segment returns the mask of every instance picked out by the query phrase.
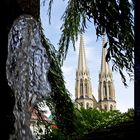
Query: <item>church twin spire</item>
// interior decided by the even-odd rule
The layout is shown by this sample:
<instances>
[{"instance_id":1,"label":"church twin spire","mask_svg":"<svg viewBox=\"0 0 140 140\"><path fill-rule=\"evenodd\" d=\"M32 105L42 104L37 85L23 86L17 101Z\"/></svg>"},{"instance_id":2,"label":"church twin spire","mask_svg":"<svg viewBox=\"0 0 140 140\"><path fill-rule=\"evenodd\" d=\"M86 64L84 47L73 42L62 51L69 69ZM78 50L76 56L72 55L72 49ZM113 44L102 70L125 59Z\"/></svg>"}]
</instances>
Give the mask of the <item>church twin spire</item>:
<instances>
[{"instance_id":1,"label":"church twin spire","mask_svg":"<svg viewBox=\"0 0 140 140\"><path fill-rule=\"evenodd\" d=\"M80 38L79 54L78 63L78 68L76 72L76 76L75 95L75 102L77 103L77 107L80 108L80 106L83 106L85 109L90 107L92 108L96 108L108 110L112 110L116 109L115 94L114 86L113 81L111 70L110 71L109 66L105 59L107 51L107 48L105 47L104 46L106 42L105 39L105 34L103 37L102 50L101 65L101 69L99 74L99 78L98 95L98 103L92 93L92 89L89 72L87 65L83 38L82 34L81 33Z\"/></svg>"}]
</instances>

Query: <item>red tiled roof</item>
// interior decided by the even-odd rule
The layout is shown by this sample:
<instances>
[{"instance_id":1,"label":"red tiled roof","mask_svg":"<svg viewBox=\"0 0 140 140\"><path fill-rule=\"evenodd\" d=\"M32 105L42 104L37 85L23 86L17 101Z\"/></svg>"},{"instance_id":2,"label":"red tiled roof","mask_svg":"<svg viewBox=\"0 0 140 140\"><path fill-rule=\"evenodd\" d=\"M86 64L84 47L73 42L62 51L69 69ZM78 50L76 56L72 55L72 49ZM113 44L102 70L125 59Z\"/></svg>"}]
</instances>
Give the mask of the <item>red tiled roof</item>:
<instances>
[{"instance_id":1,"label":"red tiled roof","mask_svg":"<svg viewBox=\"0 0 140 140\"><path fill-rule=\"evenodd\" d=\"M34 109L32 112L31 119L32 120L41 120L49 122L52 124L51 127L51 128L56 129L58 129L58 126L54 124L53 124L52 120L49 119L45 113L47 112L41 112L43 111L37 112L39 111Z\"/></svg>"},{"instance_id":2,"label":"red tiled roof","mask_svg":"<svg viewBox=\"0 0 140 140\"><path fill-rule=\"evenodd\" d=\"M46 114L45 113L47 112L40 112L42 111L38 112L38 111L34 109L32 112L31 119L34 120L39 120L50 121Z\"/></svg>"}]
</instances>

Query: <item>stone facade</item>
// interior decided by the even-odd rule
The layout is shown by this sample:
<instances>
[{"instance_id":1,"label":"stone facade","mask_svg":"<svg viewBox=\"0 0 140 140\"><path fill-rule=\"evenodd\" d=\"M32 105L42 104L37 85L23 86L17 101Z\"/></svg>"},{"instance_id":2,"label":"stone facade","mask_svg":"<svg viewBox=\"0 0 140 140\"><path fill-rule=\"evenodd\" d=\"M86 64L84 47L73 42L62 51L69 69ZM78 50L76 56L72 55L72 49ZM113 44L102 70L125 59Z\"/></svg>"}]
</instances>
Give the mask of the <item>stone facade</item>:
<instances>
[{"instance_id":1,"label":"stone facade","mask_svg":"<svg viewBox=\"0 0 140 140\"><path fill-rule=\"evenodd\" d=\"M104 46L106 42L105 41L105 37L103 37L103 42L102 47L103 47L102 51L101 68L99 75L98 95L98 101L97 101L92 93L92 85L90 79L90 74L87 66L86 59L84 44L82 34L80 37L79 56L78 63L78 67L76 72L76 76L75 93L75 104L78 109L79 109L82 107L86 109L89 108L97 108L101 110L114 110L116 109L115 92L113 81L113 78L111 70L109 68L109 64L106 62L105 57L107 52L107 48L105 47Z\"/></svg>"}]
</instances>

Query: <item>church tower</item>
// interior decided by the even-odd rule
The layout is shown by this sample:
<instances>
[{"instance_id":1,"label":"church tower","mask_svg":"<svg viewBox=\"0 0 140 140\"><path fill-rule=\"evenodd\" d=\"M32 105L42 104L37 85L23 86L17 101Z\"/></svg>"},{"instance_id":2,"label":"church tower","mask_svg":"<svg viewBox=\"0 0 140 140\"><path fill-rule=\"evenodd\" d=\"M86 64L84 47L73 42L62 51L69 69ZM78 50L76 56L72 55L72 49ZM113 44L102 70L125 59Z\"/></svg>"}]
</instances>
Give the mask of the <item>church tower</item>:
<instances>
[{"instance_id":1,"label":"church tower","mask_svg":"<svg viewBox=\"0 0 140 140\"><path fill-rule=\"evenodd\" d=\"M85 48L84 49L83 37L81 33L80 40L79 52L78 67L76 72L76 76L75 93L75 102L78 109L80 109L82 107L86 109L89 108L95 108L97 106L97 102L95 98L92 94L92 88L90 78L89 72L86 61Z\"/></svg>"},{"instance_id":2,"label":"church tower","mask_svg":"<svg viewBox=\"0 0 140 140\"><path fill-rule=\"evenodd\" d=\"M99 78L98 95L98 100L99 98L98 104L98 108L102 110L102 109L105 110L109 111L110 110L114 110L116 109L115 92L113 81L112 73L110 69L109 70L109 65L106 61L105 56L106 58L107 48L105 47L104 46L106 42L105 41L105 34L103 38L102 48L102 52L101 65L101 69L99 74Z\"/></svg>"}]
</instances>

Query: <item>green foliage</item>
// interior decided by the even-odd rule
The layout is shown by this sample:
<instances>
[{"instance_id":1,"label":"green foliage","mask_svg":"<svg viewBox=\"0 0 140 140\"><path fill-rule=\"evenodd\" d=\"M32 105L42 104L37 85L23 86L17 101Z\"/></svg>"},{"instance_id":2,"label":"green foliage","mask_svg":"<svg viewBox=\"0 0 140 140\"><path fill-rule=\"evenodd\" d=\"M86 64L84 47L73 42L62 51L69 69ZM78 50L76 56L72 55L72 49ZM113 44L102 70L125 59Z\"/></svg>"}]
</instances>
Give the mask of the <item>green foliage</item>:
<instances>
[{"instance_id":1,"label":"green foliage","mask_svg":"<svg viewBox=\"0 0 140 140\"><path fill-rule=\"evenodd\" d=\"M71 132L66 135L65 136L59 128L53 128L51 132L46 134L47 135L42 135L41 140L45 140L46 138L52 140L50 139L61 140L74 140L82 138L84 135L94 131L97 131L101 129L110 127L119 125L126 122L131 121L133 120L134 114L134 110L132 109L128 109L128 111L124 113L121 113L121 112L117 110L111 111L106 111L102 110L92 109L91 108L87 109L82 108L79 110L75 108L75 116L74 125L73 132Z\"/></svg>"},{"instance_id":2,"label":"green foliage","mask_svg":"<svg viewBox=\"0 0 140 140\"><path fill-rule=\"evenodd\" d=\"M42 31L42 41L47 51L49 63L50 63L50 67L48 75L48 79L50 83L51 87L51 97L46 99L46 103L49 107L54 117L55 115L54 120L55 124L58 126L62 133L66 134L71 132L74 125L73 123L74 115L74 107L70 97L70 95L68 91L65 86L65 83L63 75L61 68L60 62L58 59L58 53L55 49L50 43L48 39L46 39Z\"/></svg>"},{"instance_id":3,"label":"green foliage","mask_svg":"<svg viewBox=\"0 0 140 140\"><path fill-rule=\"evenodd\" d=\"M109 127L119 125L121 123L126 122L132 120L133 120L133 112L135 111L131 110L131 116L129 112L123 113L121 113L121 112L117 110L111 111L103 111L102 109L102 111L95 109L86 109L82 108L81 110L76 110L77 122L76 122L78 130L79 135L89 133L91 131L97 130L97 129Z\"/></svg>"}]
</instances>

